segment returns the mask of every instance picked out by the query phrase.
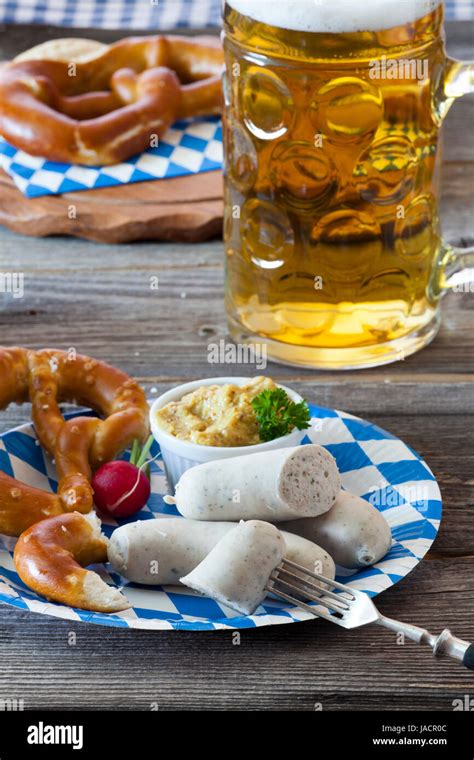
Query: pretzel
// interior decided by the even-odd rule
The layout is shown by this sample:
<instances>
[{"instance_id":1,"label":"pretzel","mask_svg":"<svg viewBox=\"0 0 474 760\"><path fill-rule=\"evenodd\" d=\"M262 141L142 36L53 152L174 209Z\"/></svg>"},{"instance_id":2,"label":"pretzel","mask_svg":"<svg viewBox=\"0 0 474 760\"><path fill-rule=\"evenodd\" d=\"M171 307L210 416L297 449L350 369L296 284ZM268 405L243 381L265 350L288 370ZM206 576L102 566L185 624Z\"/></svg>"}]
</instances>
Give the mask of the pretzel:
<instances>
[{"instance_id":1,"label":"pretzel","mask_svg":"<svg viewBox=\"0 0 474 760\"><path fill-rule=\"evenodd\" d=\"M83 569L87 564L107 562L107 539L100 533L100 522L94 512L87 516L75 512L49 518L36 523L22 533L16 544L14 552L14 563L21 580L33 591L53 601L77 608L106 613L121 611L131 606L127 599L116 589L107 585L96 572Z\"/></svg>"},{"instance_id":2,"label":"pretzel","mask_svg":"<svg viewBox=\"0 0 474 760\"><path fill-rule=\"evenodd\" d=\"M31 525L48 517L62 514L64 510L61 500L57 495L26 485L0 471L0 533L13 537L18 536Z\"/></svg>"},{"instance_id":3,"label":"pretzel","mask_svg":"<svg viewBox=\"0 0 474 760\"><path fill-rule=\"evenodd\" d=\"M42 510L50 510L50 514L75 511L86 513L93 508L93 492L90 483L92 472L105 462L112 460L136 439L143 441L148 433L148 406L143 389L127 375L105 363L78 354L48 349L33 351L22 348L0 348L0 410L13 402L22 403L28 400L32 402L32 416L37 436L41 444L56 461L59 480L57 498L47 494L42 500L37 492L31 499L31 489L15 480L0 478L0 534L17 535L25 528L45 516ZM104 416L104 420L87 417L78 417L65 421L59 406L59 402L69 402L87 406Z\"/></svg>"},{"instance_id":4,"label":"pretzel","mask_svg":"<svg viewBox=\"0 0 474 760\"><path fill-rule=\"evenodd\" d=\"M16 60L4 66L0 72L0 134L16 147L51 160L89 165L105 165L119 162L150 147L151 136L161 137L175 120L205 114L219 113L221 109L221 74L223 66L223 54L219 41L213 37L196 38L153 36L124 39L97 51L96 55L67 62L57 55L55 60Z\"/></svg>"}]
</instances>

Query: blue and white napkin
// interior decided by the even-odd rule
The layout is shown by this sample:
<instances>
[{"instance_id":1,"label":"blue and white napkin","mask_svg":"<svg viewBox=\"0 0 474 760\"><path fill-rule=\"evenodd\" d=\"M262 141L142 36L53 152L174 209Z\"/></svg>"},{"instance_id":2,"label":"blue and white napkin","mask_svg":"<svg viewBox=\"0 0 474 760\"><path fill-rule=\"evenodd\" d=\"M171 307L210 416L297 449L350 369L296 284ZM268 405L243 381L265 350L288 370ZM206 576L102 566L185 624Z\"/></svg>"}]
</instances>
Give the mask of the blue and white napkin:
<instances>
[{"instance_id":1,"label":"blue and white napkin","mask_svg":"<svg viewBox=\"0 0 474 760\"><path fill-rule=\"evenodd\" d=\"M132 183L202 173L222 168L223 156L221 119L217 116L178 121L174 124L160 141L158 146L118 164L100 167L90 167L64 163L52 162L40 157L32 156L12 146L0 137L0 166L10 175L21 192L30 198Z\"/></svg>"}]
</instances>

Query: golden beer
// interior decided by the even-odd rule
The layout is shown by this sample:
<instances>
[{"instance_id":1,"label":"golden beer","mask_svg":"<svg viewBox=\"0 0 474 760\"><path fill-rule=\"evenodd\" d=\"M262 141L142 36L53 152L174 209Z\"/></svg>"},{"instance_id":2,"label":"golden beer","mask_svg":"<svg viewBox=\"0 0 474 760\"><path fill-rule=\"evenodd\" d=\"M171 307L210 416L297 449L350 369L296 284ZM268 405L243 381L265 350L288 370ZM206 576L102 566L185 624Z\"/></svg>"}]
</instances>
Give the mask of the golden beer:
<instances>
[{"instance_id":1,"label":"golden beer","mask_svg":"<svg viewBox=\"0 0 474 760\"><path fill-rule=\"evenodd\" d=\"M446 60L443 33L443 5L419 0L400 0L397 6L413 7L403 22L387 26L382 14L379 28L360 29L343 13L353 4L340 2L342 31L334 30L335 21L322 31L274 26L259 17L280 17L281 0L255 0L252 16L238 11L239 6L250 7L253 1L228 0L224 13L224 38L226 61L224 126L226 161L225 200L226 304L232 337L238 342L265 342L270 357L282 362L331 369L372 366L405 357L430 341L438 329L439 272L444 250L440 242L438 215L440 152L438 147ZM382 4L388 0L370 0L371 9ZM298 0L287 0L288 13ZM428 11L416 16L417 7Z\"/></svg>"}]
</instances>

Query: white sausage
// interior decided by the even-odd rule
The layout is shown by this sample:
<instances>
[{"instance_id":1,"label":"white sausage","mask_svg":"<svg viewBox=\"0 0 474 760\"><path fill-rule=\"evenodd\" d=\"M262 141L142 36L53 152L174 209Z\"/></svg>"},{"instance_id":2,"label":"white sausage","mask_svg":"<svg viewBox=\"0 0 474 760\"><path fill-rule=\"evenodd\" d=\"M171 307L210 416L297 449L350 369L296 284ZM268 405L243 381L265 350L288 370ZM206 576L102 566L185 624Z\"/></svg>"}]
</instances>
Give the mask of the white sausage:
<instances>
[{"instance_id":1,"label":"white sausage","mask_svg":"<svg viewBox=\"0 0 474 760\"><path fill-rule=\"evenodd\" d=\"M115 570L130 581L148 585L171 585L178 584L181 577L191 572L207 555L222 537L236 526L234 522L209 522L189 520L182 518L164 517L151 520L143 520L121 526L114 531L109 541L108 558ZM335 577L335 565L328 553L312 542L293 534L283 532L286 546L285 557L313 572L314 571L332 579Z\"/></svg>"},{"instance_id":2,"label":"white sausage","mask_svg":"<svg viewBox=\"0 0 474 760\"><path fill-rule=\"evenodd\" d=\"M267 595L266 586L273 570L281 563L285 550L285 544L282 534L275 526L267 522L253 520L240 523L227 532L200 564L189 574L180 579L183 584L230 607L244 615L251 615Z\"/></svg>"},{"instance_id":3,"label":"white sausage","mask_svg":"<svg viewBox=\"0 0 474 760\"><path fill-rule=\"evenodd\" d=\"M345 491L341 491L333 507L326 513L318 517L279 523L279 527L315 542L324 548L333 558L337 565L348 568L358 568L372 565L385 556L391 545L391 532L388 524L381 513L367 501Z\"/></svg>"},{"instance_id":4,"label":"white sausage","mask_svg":"<svg viewBox=\"0 0 474 760\"><path fill-rule=\"evenodd\" d=\"M341 487L340 477L334 458L327 450L315 443L209 462L191 468L183 474L176 487L175 502L180 513L188 518L199 520L233 521L243 519L258 519L276 522L283 520L320 515L330 509Z\"/></svg>"}]
</instances>

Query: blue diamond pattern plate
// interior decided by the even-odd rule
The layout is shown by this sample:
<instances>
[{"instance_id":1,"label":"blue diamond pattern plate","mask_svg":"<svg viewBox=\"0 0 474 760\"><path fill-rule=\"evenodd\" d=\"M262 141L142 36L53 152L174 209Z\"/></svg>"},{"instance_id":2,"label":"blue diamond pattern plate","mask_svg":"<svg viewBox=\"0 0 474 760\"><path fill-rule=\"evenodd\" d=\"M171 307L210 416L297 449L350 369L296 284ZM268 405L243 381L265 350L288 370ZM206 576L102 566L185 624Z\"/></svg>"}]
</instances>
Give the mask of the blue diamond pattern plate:
<instances>
[{"instance_id":1,"label":"blue diamond pattern plate","mask_svg":"<svg viewBox=\"0 0 474 760\"><path fill-rule=\"evenodd\" d=\"M340 468L344 488L363 497L382 511L391 528L393 544L387 555L373 567L337 577L343 582L374 597L390 587L413 570L429 549L438 532L442 511L440 490L433 474L418 454L400 440L375 425L343 412L311 406L313 424L302 444L318 443L328 448L334 455ZM252 616L239 616L228 608L208 598L200 596L183 587L151 587L130 583L107 566L94 567L108 583L122 587L133 607L121 613L110 615L69 608L49 602L30 591L16 573L12 557L15 539L0 535L0 601L24 610L103 625L147 629L201 630L235 629L298 622L312 618L308 612L288 604L267 598ZM0 469L29 484L47 490L55 490L57 484L53 464L38 445L32 424L28 424L0 436ZM152 494L147 506L129 521L177 514L175 507L166 505L163 500L168 488L160 457L151 466ZM103 526L104 533L110 536L117 525L111 518ZM159 455L158 445L154 443L153 456Z\"/></svg>"}]
</instances>

